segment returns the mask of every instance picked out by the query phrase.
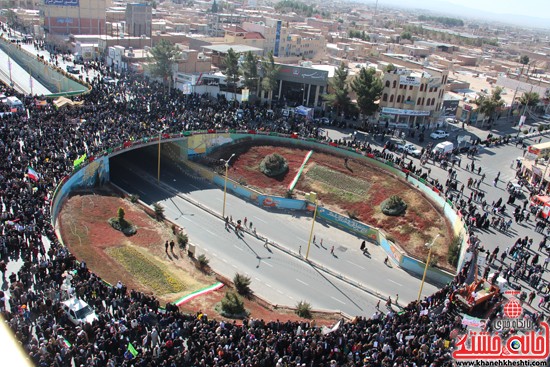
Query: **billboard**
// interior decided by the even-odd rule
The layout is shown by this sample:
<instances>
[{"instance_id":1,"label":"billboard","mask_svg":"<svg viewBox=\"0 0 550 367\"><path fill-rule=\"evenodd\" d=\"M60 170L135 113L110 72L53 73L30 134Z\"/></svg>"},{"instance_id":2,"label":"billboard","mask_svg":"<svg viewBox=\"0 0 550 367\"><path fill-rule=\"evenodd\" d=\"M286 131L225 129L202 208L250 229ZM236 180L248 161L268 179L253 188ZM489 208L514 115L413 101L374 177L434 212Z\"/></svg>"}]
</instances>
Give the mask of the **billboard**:
<instances>
[{"instance_id":1,"label":"billboard","mask_svg":"<svg viewBox=\"0 0 550 367\"><path fill-rule=\"evenodd\" d=\"M79 6L79 0L44 0L45 5L64 6Z\"/></svg>"},{"instance_id":2,"label":"billboard","mask_svg":"<svg viewBox=\"0 0 550 367\"><path fill-rule=\"evenodd\" d=\"M276 57L279 56L279 51L281 35L282 21L280 20L277 21L276 32L275 43L273 55L274 56Z\"/></svg>"},{"instance_id":3,"label":"billboard","mask_svg":"<svg viewBox=\"0 0 550 367\"><path fill-rule=\"evenodd\" d=\"M444 117L456 117L458 109L459 104L459 100L444 100L442 106L443 113Z\"/></svg>"}]
</instances>

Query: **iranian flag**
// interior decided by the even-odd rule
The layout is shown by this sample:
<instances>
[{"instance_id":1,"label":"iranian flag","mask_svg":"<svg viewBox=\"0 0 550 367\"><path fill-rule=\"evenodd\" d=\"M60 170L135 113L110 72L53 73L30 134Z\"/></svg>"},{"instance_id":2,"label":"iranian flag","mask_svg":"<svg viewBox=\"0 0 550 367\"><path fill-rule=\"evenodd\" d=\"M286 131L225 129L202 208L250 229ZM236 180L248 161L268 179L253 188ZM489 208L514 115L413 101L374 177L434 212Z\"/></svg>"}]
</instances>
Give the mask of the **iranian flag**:
<instances>
[{"instance_id":1,"label":"iranian flag","mask_svg":"<svg viewBox=\"0 0 550 367\"><path fill-rule=\"evenodd\" d=\"M28 177L32 180L38 183L40 176L33 168L29 166L28 168L27 177Z\"/></svg>"}]
</instances>

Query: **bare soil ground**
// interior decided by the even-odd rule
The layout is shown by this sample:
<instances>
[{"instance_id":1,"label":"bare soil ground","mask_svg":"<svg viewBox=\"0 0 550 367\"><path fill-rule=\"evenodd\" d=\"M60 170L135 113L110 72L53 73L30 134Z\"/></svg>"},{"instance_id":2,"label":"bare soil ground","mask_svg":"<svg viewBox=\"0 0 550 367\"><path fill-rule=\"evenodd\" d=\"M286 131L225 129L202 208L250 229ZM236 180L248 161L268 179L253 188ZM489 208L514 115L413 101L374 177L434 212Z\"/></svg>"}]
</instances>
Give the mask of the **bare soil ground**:
<instances>
[{"instance_id":1,"label":"bare soil ground","mask_svg":"<svg viewBox=\"0 0 550 367\"><path fill-rule=\"evenodd\" d=\"M452 240L452 228L441 213L419 190L402 180L361 160L350 159L346 165L343 158L316 151L311 157L296 187L296 192L299 196L311 191L317 192L322 204L344 215L348 215L375 227L381 228L408 253L423 260L427 255L424 244L430 241L439 233L442 238L433 252L439 266L450 270L454 269L447 261L448 246ZM233 179L266 193L282 196L286 194L288 186L298 171L308 150L278 146L253 146L246 149L237 149L238 153L228 174ZM276 152L287 159L289 170L283 177L273 178L268 177L259 171L259 165L264 156ZM405 214L400 216L387 216L381 212L380 203L393 195L398 195L407 203L408 208ZM217 154L224 154L218 150Z\"/></svg>"},{"instance_id":2,"label":"bare soil ground","mask_svg":"<svg viewBox=\"0 0 550 367\"><path fill-rule=\"evenodd\" d=\"M114 194L83 193L72 197L63 205L59 220L62 239L73 254L81 261L85 261L89 269L111 284L121 280L128 288L155 295L163 304L174 301L197 290L213 284L218 281L214 273L205 273L197 269L192 259L175 247L174 253L165 253L164 242L176 239L172 232L171 225L166 222L158 222L147 214L139 204L135 204ZM290 309L276 308L252 297L244 300L246 309L250 312L250 317L267 320L302 320ZM208 314L210 318L223 319L215 309L229 287L227 285L219 290L197 298L179 307L182 312L193 313L199 311ZM115 217L119 206L125 210L125 219L138 227L136 235L128 237L112 228L107 221L110 217ZM313 312L314 320L321 325L330 325L340 319L339 315ZM123 255L134 254L130 260Z\"/></svg>"}]
</instances>

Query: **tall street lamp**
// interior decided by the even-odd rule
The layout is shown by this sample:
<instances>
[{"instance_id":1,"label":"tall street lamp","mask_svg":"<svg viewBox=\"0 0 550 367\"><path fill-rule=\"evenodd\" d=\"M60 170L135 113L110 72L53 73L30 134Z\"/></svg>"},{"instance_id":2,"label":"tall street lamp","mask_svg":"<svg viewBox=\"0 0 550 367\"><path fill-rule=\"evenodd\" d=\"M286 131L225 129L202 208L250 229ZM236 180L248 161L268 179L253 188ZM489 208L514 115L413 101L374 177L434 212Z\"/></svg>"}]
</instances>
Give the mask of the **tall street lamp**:
<instances>
[{"instance_id":1,"label":"tall street lamp","mask_svg":"<svg viewBox=\"0 0 550 367\"><path fill-rule=\"evenodd\" d=\"M427 272L431 257L432 249L437 238L441 236L440 235L439 233L432 241L431 243L426 243L425 246L429 249L428 256L425 267L421 283L417 301L419 302L420 300Z\"/></svg>"},{"instance_id":2,"label":"tall street lamp","mask_svg":"<svg viewBox=\"0 0 550 367\"><path fill-rule=\"evenodd\" d=\"M309 197L305 196L307 200L314 203L315 205L314 213L313 218L310 234L308 242L308 245L305 258L307 261L309 255L310 247L312 240L317 211L318 205L317 194L314 192L310 192Z\"/></svg>"},{"instance_id":3,"label":"tall street lamp","mask_svg":"<svg viewBox=\"0 0 550 367\"><path fill-rule=\"evenodd\" d=\"M223 210L222 208L222 217L225 218L226 199L226 195L227 183L228 173L229 163L231 159L235 156L234 152L227 160L221 159L219 160L222 162L224 162L225 168L224 187Z\"/></svg>"},{"instance_id":4,"label":"tall street lamp","mask_svg":"<svg viewBox=\"0 0 550 367\"><path fill-rule=\"evenodd\" d=\"M160 174L161 154L161 143L162 133L168 129L168 127L163 128L165 129L159 130L153 128L151 129L159 133L158 140L158 160L157 179L158 184L160 181Z\"/></svg>"}]
</instances>

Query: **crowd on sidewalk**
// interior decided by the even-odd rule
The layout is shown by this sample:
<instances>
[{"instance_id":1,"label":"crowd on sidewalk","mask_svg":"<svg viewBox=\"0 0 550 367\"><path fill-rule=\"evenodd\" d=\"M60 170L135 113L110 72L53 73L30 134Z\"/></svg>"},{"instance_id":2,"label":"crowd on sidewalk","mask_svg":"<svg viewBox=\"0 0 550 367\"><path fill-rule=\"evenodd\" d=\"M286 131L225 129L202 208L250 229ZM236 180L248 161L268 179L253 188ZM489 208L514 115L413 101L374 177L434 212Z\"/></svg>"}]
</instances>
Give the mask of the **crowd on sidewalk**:
<instances>
[{"instance_id":1,"label":"crowd on sidewalk","mask_svg":"<svg viewBox=\"0 0 550 367\"><path fill-rule=\"evenodd\" d=\"M86 154L89 158L126 142L153 135L165 128L167 134L196 129L268 129L272 131L298 131L302 137L321 138L318 124L296 117L267 119L268 107L240 106L221 97L214 99L195 94L187 95L147 80L122 78L116 83L103 83L95 77L92 91L81 98L85 104L76 108L62 109L36 105L33 97L18 95L29 112L7 114L0 118L0 193L1 221L0 251L4 262L20 260L23 264L17 274L1 274L10 295L7 299L0 293L0 307L7 323L37 366L253 366L431 366L450 366L450 331L463 328L449 297L465 279L463 273L451 284L419 303L413 302L398 311L390 307L385 314L377 313L370 318L358 317L327 333L308 322L282 322L278 320L245 320L240 324L211 320L201 313L186 316L170 303L163 310L156 299L136 291L107 285L82 262L78 262L58 240L51 225L49 208L56 185L73 170L73 161ZM89 303L96 310L98 321L73 328L61 307L65 291L62 286L67 273L73 274L71 287L75 295ZM404 165L406 158L363 144L364 152ZM411 162L406 164L409 170L429 180L429 169L414 166ZM4 86L2 94L17 95L14 90ZM237 118L237 108L244 108L244 119Z\"/></svg>"}]
</instances>

